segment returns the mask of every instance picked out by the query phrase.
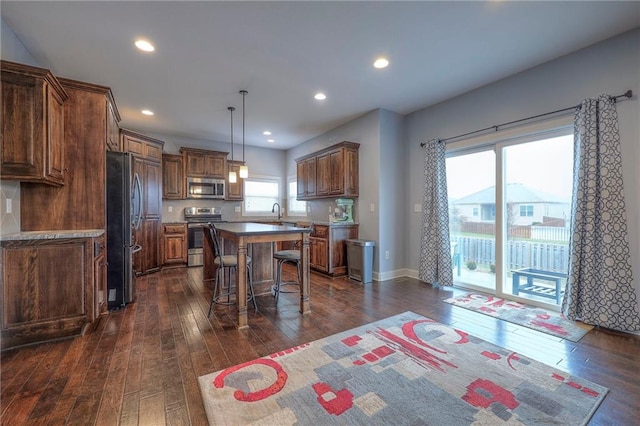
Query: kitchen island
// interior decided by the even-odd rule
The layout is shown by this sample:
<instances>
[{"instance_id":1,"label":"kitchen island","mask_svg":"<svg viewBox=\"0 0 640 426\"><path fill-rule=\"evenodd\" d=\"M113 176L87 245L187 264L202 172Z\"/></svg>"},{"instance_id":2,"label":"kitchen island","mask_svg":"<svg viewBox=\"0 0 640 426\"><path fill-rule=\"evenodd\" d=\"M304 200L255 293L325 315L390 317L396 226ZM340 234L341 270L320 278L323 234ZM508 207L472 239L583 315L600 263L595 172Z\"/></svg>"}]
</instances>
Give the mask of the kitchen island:
<instances>
[{"instance_id":1,"label":"kitchen island","mask_svg":"<svg viewBox=\"0 0 640 426\"><path fill-rule=\"evenodd\" d=\"M290 226L261 224L257 223L218 223L216 228L220 237L235 242L237 246L237 257L238 271L245 271L247 263L247 245L254 243L271 243L281 241L301 241L301 252L302 280L300 284L300 314L310 313L310 302L309 291L310 287L309 256L309 235L311 231L309 228L301 228ZM247 298L239 295L247 295L247 278L245 273L238 273L238 282L236 286L237 316L238 329L248 327L247 310ZM213 278L215 273L213 246L207 225L205 231L203 278L208 279Z\"/></svg>"}]
</instances>

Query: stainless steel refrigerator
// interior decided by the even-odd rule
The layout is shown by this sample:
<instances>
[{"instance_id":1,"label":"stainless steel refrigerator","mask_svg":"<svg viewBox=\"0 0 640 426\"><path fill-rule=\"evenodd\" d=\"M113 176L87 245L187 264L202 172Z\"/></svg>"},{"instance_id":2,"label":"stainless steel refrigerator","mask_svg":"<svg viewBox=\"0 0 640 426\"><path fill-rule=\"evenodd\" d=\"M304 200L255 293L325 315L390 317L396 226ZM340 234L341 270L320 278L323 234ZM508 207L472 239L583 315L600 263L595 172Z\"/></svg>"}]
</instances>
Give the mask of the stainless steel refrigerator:
<instances>
[{"instance_id":1,"label":"stainless steel refrigerator","mask_svg":"<svg viewBox=\"0 0 640 426\"><path fill-rule=\"evenodd\" d=\"M107 266L108 306L109 310L123 308L125 304L133 301L135 293L132 264L132 254L142 249L134 239L134 231L140 226L142 203L142 196L139 176L132 172L132 159L130 153L112 152L107 152L107 195L106 199L107 215Z\"/></svg>"}]
</instances>

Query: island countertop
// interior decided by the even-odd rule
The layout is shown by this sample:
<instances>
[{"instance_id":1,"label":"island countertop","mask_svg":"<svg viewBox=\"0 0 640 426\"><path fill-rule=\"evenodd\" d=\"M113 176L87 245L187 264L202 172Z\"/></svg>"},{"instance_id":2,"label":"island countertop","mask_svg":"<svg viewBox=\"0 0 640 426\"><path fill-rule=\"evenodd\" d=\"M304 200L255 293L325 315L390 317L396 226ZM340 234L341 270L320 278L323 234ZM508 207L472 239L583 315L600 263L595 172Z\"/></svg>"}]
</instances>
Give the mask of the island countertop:
<instances>
[{"instance_id":1,"label":"island countertop","mask_svg":"<svg viewBox=\"0 0 640 426\"><path fill-rule=\"evenodd\" d=\"M251 235L271 234L275 233L282 234L288 234L311 233L311 228L302 228L284 225L274 225L250 222L223 222L221 223L215 224L216 228L222 231L226 231L234 234L238 236Z\"/></svg>"},{"instance_id":2,"label":"island countertop","mask_svg":"<svg viewBox=\"0 0 640 426\"><path fill-rule=\"evenodd\" d=\"M0 241L13 241L36 240L66 239L73 238L93 238L101 236L105 233L105 229L87 229L83 230L62 230L40 231L31 231L19 232L3 235L0 236Z\"/></svg>"}]
</instances>

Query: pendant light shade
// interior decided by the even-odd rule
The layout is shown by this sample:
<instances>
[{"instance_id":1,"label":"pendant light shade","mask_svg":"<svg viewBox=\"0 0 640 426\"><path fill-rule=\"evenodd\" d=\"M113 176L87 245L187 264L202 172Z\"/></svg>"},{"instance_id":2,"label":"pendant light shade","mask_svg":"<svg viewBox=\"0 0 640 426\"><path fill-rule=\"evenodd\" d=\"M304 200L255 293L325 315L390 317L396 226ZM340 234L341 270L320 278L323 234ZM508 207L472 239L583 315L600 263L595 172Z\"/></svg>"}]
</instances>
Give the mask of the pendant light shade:
<instances>
[{"instance_id":1,"label":"pendant light shade","mask_svg":"<svg viewBox=\"0 0 640 426\"><path fill-rule=\"evenodd\" d=\"M230 112L231 118L230 123L231 121L230 131L231 129L231 160L233 163L234 155L234 149L233 128L233 112L235 109L235 107L229 107L227 108ZM236 172L231 170L231 167L229 167L229 174L228 179L229 183L236 183L237 181L237 176Z\"/></svg>"},{"instance_id":2,"label":"pendant light shade","mask_svg":"<svg viewBox=\"0 0 640 426\"><path fill-rule=\"evenodd\" d=\"M243 158L242 156L243 165L240 166L239 171L239 176L244 179L248 178L248 168L245 162L245 96L249 93L245 90L242 90L239 92L242 96L242 136Z\"/></svg>"}]
</instances>

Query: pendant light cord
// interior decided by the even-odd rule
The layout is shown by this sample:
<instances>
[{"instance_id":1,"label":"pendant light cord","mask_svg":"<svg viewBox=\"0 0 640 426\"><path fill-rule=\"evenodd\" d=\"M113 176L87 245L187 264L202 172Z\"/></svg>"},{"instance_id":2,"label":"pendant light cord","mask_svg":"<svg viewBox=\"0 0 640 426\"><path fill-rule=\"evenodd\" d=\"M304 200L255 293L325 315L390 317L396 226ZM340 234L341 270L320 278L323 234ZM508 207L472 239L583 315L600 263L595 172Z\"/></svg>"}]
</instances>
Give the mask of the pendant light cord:
<instances>
[{"instance_id":1,"label":"pendant light cord","mask_svg":"<svg viewBox=\"0 0 640 426\"><path fill-rule=\"evenodd\" d=\"M231 152L232 156L231 161L235 160L234 159L234 146L233 129L233 112L235 109L235 107L230 107L226 108L230 111L231 115L231 123L230 127L231 139Z\"/></svg>"},{"instance_id":2,"label":"pendant light cord","mask_svg":"<svg viewBox=\"0 0 640 426\"><path fill-rule=\"evenodd\" d=\"M242 135L243 141L243 164L245 161L245 96L249 93L245 90L241 90L239 94L242 94L242 106L243 110L242 121L242 127L243 137Z\"/></svg>"}]
</instances>

